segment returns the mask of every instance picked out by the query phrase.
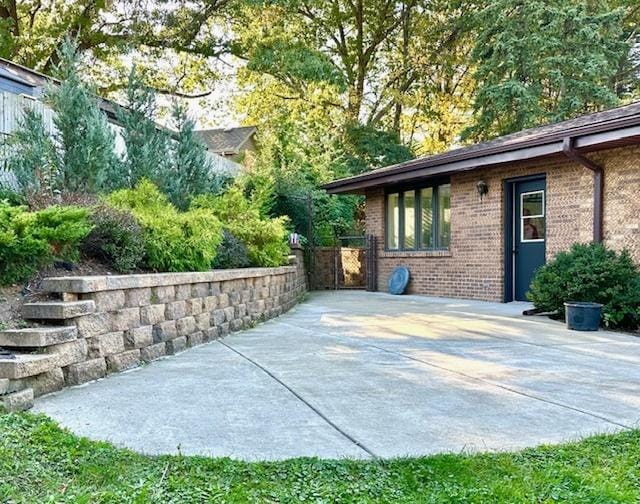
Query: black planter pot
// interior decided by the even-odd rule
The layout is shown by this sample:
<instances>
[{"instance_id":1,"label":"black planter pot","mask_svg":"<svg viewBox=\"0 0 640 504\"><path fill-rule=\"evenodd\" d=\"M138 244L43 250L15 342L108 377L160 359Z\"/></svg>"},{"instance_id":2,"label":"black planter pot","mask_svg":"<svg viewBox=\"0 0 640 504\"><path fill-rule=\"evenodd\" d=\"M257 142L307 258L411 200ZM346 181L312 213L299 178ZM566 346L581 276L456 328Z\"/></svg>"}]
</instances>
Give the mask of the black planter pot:
<instances>
[{"instance_id":1,"label":"black planter pot","mask_svg":"<svg viewBox=\"0 0 640 504\"><path fill-rule=\"evenodd\" d=\"M599 328L601 317L602 304L589 302L564 302L566 316L565 314L567 328L580 331L597 331Z\"/></svg>"}]
</instances>

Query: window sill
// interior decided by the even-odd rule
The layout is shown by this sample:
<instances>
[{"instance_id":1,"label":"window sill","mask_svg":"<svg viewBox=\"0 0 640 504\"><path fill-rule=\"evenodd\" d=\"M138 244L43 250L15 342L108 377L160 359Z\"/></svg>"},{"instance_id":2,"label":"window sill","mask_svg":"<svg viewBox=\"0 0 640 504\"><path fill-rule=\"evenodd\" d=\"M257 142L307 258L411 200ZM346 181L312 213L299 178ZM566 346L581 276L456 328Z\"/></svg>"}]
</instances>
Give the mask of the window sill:
<instances>
[{"instance_id":1,"label":"window sill","mask_svg":"<svg viewBox=\"0 0 640 504\"><path fill-rule=\"evenodd\" d=\"M452 257L450 249L443 249L439 250L421 250L413 251L409 250L405 251L397 251L385 250L380 253L379 257L384 258L389 258L400 257L411 258L442 257Z\"/></svg>"}]
</instances>

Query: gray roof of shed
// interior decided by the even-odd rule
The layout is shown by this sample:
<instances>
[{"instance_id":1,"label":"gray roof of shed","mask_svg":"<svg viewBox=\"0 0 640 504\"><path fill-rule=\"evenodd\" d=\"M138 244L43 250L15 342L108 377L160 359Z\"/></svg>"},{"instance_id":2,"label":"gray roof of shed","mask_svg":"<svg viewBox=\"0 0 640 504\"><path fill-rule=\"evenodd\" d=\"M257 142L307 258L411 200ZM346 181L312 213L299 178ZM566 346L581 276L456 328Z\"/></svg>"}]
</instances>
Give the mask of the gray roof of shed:
<instances>
[{"instance_id":1,"label":"gray roof of shed","mask_svg":"<svg viewBox=\"0 0 640 504\"><path fill-rule=\"evenodd\" d=\"M60 80L6 59L0 57L0 75L4 76L42 91L47 83L59 84ZM127 108L112 100L100 96L96 96L100 109L106 114L110 122L119 125L118 112L121 109ZM175 137L176 132L170 128L168 128L156 123L156 128L165 131Z\"/></svg>"},{"instance_id":2,"label":"gray roof of shed","mask_svg":"<svg viewBox=\"0 0 640 504\"><path fill-rule=\"evenodd\" d=\"M34 70L6 59L0 57L0 73L4 76L38 89L42 90L47 83L60 84L59 79L46 75ZM115 102L97 95L98 102L100 107L109 117L112 121L117 122L116 111L122 106Z\"/></svg>"}]
</instances>

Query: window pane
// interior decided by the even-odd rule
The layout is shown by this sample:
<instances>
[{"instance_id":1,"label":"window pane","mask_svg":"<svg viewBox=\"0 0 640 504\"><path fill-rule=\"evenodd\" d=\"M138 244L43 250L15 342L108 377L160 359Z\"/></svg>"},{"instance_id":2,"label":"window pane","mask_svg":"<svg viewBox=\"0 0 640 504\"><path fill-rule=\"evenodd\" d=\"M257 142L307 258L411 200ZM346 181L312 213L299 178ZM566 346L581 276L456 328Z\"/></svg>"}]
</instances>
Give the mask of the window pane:
<instances>
[{"instance_id":1,"label":"window pane","mask_svg":"<svg viewBox=\"0 0 640 504\"><path fill-rule=\"evenodd\" d=\"M544 240L545 236L545 217L522 217L521 232L522 233L521 240L522 242Z\"/></svg>"},{"instance_id":2,"label":"window pane","mask_svg":"<svg viewBox=\"0 0 640 504\"><path fill-rule=\"evenodd\" d=\"M386 236L387 248L392 249L397 249L399 246L399 195L396 193L387 195L387 214L386 218L387 234Z\"/></svg>"},{"instance_id":3,"label":"window pane","mask_svg":"<svg viewBox=\"0 0 640 504\"><path fill-rule=\"evenodd\" d=\"M449 247L450 241L450 184L438 186L438 247L443 247L441 248Z\"/></svg>"},{"instance_id":4,"label":"window pane","mask_svg":"<svg viewBox=\"0 0 640 504\"><path fill-rule=\"evenodd\" d=\"M420 248L433 248L433 221L432 223L433 215L433 188L425 188L420 191L421 207L421 241Z\"/></svg>"},{"instance_id":5,"label":"window pane","mask_svg":"<svg viewBox=\"0 0 640 504\"><path fill-rule=\"evenodd\" d=\"M415 248L415 218L416 220L415 207L416 203L415 198L415 191L408 191L403 193L404 219L404 242L403 249L411 249Z\"/></svg>"},{"instance_id":6,"label":"window pane","mask_svg":"<svg viewBox=\"0 0 640 504\"><path fill-rule=\"evenodd\" d=\"M531 216L533 217L544 216L544 201L543 197L544 193L543 191L534 191L536 192L524 193L521 196L522 200L521 209L522 213L522 217Z\"/></svg>"}]
</instances>

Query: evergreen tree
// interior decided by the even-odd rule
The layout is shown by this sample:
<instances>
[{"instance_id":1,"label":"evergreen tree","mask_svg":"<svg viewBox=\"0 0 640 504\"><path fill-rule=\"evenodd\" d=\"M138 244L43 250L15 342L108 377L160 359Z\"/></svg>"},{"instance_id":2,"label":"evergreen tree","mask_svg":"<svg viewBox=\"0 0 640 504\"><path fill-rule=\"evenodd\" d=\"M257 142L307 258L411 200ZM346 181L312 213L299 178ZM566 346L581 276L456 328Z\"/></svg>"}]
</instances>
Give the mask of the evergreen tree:
<instances>
[{"instance_id":1,"label":"evergreen tree","mask_svg":"<svg viewBox=\"0 0 640 504\"><path fill-rule=\"evenodd\" d=\"M6 167L15 176L21 191L26 194L43 192L52 194L59 189L60 158L51 136L45 130L42 114L34 107L25 107L23 114L19 121L19 126L15 132L7 138L5 143L7 156Z\"/></svg>"},{"instance_id":2,"label":"evergreen tree","mask_svg":"<svg viewBox=\"0 0 640 504\"><path fill-rule=\"evenodd\" d=\"M61 153L61 160L59 176L61 188L66 191L79 192L85 191L95 193L121 185L121 171L120 162L115 152L115 134L109 126L106 115L100 108L94 94L80 78L80 63L74 44L67 39L60 50L60 62L56 67L56 72L60 80L60 84L48 84L45 93L45 101L50 104L54 112L55 137Z\"/></svg>"},{"instance_id":3,"label":"evergreen tree","mask_svg":"<svg viewBox=\"0 0 640 504\"><path fill-rule=\"evenodd\" d=\"M123 127L122 135L126 148L126 155L124 160L126 183L127 187L133 187L143 178L158 181L170 165L169 140L169 135L158 127L154 121L156 110L156 104L155 93L143 83L139 74L134 66L129 76L127 91L127 107L118 110L118 118Z\"/></svg>"},{"instance_id":4,"label":"evergreen tree","mask_svg":"<svg viewBox=\"0 0 640 504\"><path fill-rule=\"evenodd\" d=\"M583 0L498 0L489 4L480 14L478 25L479 35L472 55L477 67L475 75L478 85L474 106L475 124L466 130L464 136L478 141L550 122L554 122L615 105L619 101L615 91L615 79L620 62L631 50L622 26L625 13L624 9L611 9L605 1L587 2Z\"/></svg>"},{"instance_id":5,"label":"evergreen tree","mask_svg":"<svg viewBox=\"0 0 640 504\"><path fill-rule=\"evenodd\" d=\"M172 154L171 159L171 168L164 173L160 180L161 186L170 199L178 208L185 209L189 204L193 196L218 191L223 183L222 177L215 175L204 144L194 133L194 122L189 118L185 107L175 101L172 111L174 126L177 132L170 144Z\"/></svg>"},{"instance_id":6,"label":"evergreen tree","mask_svg":"<svg viewBox=\"0 0 640 504\"><path fill-rule=\"evenodd\" d=\"M78 192L98 193L119 186L120 163L115 152L115 135L91 90L80 80L80 67L73 43L67 39L60 52L60 62L57 69L61 82L48 84L45 90L45 102L53 111L54 133L50 133L45 130L43 118L36 106L30 104L25 107L17 129L7 141L9 152L7 166L15 175L23 192L53 193Z\"/></svg>"}]
</instances>

